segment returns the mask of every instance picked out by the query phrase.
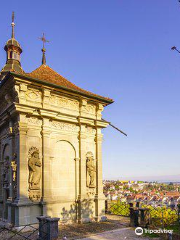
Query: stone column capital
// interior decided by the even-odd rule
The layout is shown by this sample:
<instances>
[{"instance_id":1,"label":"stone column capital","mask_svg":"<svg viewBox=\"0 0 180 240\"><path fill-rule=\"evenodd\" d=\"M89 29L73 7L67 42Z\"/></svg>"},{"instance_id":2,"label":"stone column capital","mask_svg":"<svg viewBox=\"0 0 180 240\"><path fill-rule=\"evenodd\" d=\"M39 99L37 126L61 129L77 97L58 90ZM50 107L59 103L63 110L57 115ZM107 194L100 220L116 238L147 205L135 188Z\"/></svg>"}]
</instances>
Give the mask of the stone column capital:
<instances>
[{"instance_id":1,"label":"stone column capital","mask_svg":"<svg viewBox=\"0 0 180 240\"><path fill-rule=\"evenodd\" d=\"M19 134L20 133L26 135L28 130L27 123L19 122L18 127Z\"/></svg>"},{"instance_id":2,"label":"stone column capital","mask_svg":"<svg viewBox=\"0 0 180 240\"><path fill-rule=\"evenodd\" d=\"M48 137L50 137L51 132L50 128L43 128L41 132L43 136Z\"/></svg>"}]
</instances>

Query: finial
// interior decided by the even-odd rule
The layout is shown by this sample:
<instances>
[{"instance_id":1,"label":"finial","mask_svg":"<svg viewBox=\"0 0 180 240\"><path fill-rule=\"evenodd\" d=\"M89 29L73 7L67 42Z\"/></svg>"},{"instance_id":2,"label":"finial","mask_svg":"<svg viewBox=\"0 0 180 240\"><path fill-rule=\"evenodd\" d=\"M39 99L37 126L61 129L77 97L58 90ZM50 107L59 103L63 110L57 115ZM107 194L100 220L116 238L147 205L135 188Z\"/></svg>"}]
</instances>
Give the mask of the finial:
<instances>
[{"instance_id":1,"label":"finial","mask_svg":"<svg viewBox=\"0 0 180 240\"><path fill-rule=\"evenodd\" d=\"M14 20L15 16L14 15L14 10L12 13L12 24L11 22L12 30L12 38L15 38L14 28L15 26Z\"/></svg>"},{"instance_id":2,"label":"finial","mask_svg":"<svg viewBox=\"0 0 180 240\"><path fill-rule=\"evenodd\" d=\"M43 52L42 61L42 65L46 65L46 61L45 52L46 52L45 45L46 42L50 42L45 38L45 34L43 32L43 36L40 38L39 38L43 43L42 54Z\"/></svg>"}]
</instances>

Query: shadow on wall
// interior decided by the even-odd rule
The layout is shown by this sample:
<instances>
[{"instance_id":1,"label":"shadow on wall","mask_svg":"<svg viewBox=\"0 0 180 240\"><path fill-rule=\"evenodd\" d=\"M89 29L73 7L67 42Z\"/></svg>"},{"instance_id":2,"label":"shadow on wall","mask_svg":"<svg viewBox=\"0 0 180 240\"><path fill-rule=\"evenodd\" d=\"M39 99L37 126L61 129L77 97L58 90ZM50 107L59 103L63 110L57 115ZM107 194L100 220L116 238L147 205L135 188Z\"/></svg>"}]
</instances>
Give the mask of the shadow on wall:
<instances>
[{"instance_id":1,"label":"shadow on wall","mask_svg":"<svg viewBox=\"0 0 180 240\"><path fill-rule=\"evenodd\" d=\"M94 201L92 200L84 200L80 203L75 203L70 205L70 210L67 210L64 206L60 214L61 215L60 220L62 222L74 221L78 220L78 212L81 213L81 217L85 220L89 220L93 218L94 216L94 208L93 210Z\"/></svg>"}]
</instances>

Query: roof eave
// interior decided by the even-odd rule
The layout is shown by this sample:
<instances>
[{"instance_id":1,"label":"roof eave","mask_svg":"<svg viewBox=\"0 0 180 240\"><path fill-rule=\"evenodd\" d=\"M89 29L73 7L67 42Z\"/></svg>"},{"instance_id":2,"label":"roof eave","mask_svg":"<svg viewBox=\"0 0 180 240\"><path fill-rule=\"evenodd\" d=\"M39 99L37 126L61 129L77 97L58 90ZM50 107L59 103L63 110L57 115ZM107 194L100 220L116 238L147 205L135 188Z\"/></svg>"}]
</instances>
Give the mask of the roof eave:
<instances>
[{"instance_id":1,"label":"roof eave","mask_svg":"<svg viewBox=\"0 0 180 240\"><path fill-rule=\"evenodd\" d=\"M22 79L32 80L38 83L57 88L65 90L73 93L77 93L84 96L94 99L98 100L104 103L106 103L106 105L112 104L115 101L113 100L104 98L100 96L94 96L90 94L81 92L81 91L76 90L66 87L62 86L52 83L46 81L40 80L36 78L29 77L24 75L13 72L9 72L8 75L10 74L14 76L24 78ZM7 75L6 76L7 78Z\"/></svg>"}]
</instances>

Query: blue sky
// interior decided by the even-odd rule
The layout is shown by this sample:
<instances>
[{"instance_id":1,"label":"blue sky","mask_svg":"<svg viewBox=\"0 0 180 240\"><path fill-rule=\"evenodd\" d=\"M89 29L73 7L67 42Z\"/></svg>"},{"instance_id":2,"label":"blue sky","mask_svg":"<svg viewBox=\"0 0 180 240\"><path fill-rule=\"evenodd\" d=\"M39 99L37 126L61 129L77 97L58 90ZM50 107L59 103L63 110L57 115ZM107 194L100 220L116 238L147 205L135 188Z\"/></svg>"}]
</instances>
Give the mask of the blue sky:
<instances>
[{"instance_id":1,"label":"blue sky","mask_svg":"<svg viewBox=\"0 0 180 240\"><path fill-rule=\"evenodd\" d=\"M1 4L0 25L0 64L2 68L5 60L4 44L10 36L11 13L14 9L16 16L16 37L23 47L22 62L23 69L28 73L41 65L41 43L38 39L44 31L50 42L47 46L47 64L55 70L79 86L99 94L113 98L116 102L105 109L104 118L110 121L127 133L129 137L125 137L110 127L104 131L103 156L103 166L104 178L126 178L149 176L180 175L180 169L180 59L180 54L169 49L175 45L180 48L180 3L176 0L110 0L56 0L46 1L42 0L34 1L13 1L9 0L8 4L3 0Z\"/></svg>"}]
</instances>

